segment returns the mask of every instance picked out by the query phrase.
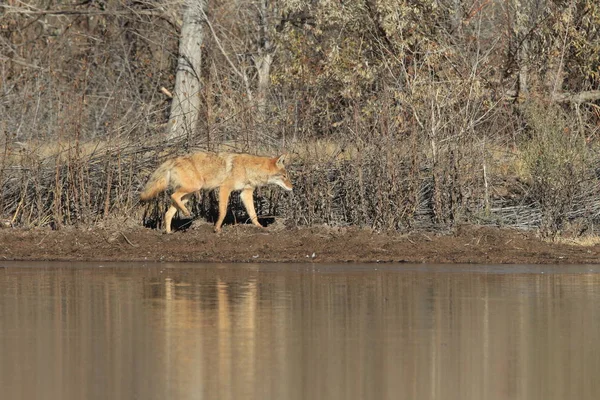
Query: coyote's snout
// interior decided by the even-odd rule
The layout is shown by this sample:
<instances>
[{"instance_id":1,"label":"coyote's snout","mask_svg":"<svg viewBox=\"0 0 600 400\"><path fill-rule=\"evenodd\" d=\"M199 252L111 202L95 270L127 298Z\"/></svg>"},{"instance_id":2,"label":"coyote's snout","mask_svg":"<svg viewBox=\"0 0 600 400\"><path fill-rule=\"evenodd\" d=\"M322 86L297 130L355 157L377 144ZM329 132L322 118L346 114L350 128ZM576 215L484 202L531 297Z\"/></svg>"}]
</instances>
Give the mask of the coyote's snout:
<instances>
[{"instance_id":1,"label":"coyote's snout","mask_svg":"<svg viewBox=\"0 0 600 400\"><path fill-rule=\"evenodd\" d=\"M241 199L253 224L262 227L258 221L253 202L253 192L258 187L270 184L276 184L290 192L293 187L285 168L286 155L274 158L254 156L247 154L199 152L183 156L166 161L153 173L140 196L140 200L147 200L155 197L160 193L168 189L174 190L171 196L172 204L165 214L165 225L167 234L171 232L171 221L177 210L189 217L190 213L185 205L194 192L204 189L209 190L219 187L219 215L214 229L219 233L226 214L229 196L232 191L241 191Z\"/></svg>"}]
</instances>

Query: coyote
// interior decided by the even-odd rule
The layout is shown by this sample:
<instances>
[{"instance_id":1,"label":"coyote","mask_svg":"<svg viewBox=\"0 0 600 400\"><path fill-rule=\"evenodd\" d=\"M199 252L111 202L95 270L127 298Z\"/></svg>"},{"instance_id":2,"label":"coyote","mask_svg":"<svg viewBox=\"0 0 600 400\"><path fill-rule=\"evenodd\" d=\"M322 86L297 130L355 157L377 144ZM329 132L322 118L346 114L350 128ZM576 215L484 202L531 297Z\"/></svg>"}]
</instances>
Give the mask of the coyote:
<instances>
[{"instance_id":1,"label":"coyote","mask_svg":"<svg viewBox=\"0 0 600 400\"><path fill-rule=\"evenodd\" d=\"M241 199L253 224L262 227L258 220L253 202L253 192L255 188L269 184L277 184L287 191L291 191L293 187L284 165L287 155L282 155L274 158L255 156L247 154L198 152L175 158L165 162L153 173L140 196L141 201L150 200L167 189L173 189L171 197L172 203L165 215L166 234L171 232L171 221L178 209L186 216L191 216L185 205L194 192L204 189L209 190L219 187L219 215L214 230L219 233L226 214L229 196L231 192L241 190Z\"/></svg>"}]
</instances>

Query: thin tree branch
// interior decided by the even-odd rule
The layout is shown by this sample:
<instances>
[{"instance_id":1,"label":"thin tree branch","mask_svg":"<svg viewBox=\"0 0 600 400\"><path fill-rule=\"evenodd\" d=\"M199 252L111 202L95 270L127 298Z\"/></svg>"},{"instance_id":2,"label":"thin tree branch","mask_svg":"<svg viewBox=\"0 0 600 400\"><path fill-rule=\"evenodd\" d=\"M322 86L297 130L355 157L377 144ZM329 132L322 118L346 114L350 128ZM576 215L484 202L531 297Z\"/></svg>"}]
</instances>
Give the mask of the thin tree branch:
<instances>
[{"instance_id":1,"label":"thin tree branch","mask_svg":"<svg viewBox=\"0 0 600 400\"><path fill-rule=\"evenodd\" d=\"M206 13L202 9L202 13L206 22L208 26L219 49L234 72L241 78L244 83L247 94L250 101L252 101L253 97L248 80L247 75L238 70L227 54L220 41Z\"/></svg>"},{"instance_id":2,"label":"thin tree branch","mask_svg":"<svg viewBox=\"0 0 600 400\"><path fill-rule=\"evenodd\" d=\"M579 104L587 102L592 102L600 99L600 90L593 90L589 91L585 91L577 93L559 93L553 94L552 98L556 102L568 102L575 103Z\"/></svg>"}]
</instances>

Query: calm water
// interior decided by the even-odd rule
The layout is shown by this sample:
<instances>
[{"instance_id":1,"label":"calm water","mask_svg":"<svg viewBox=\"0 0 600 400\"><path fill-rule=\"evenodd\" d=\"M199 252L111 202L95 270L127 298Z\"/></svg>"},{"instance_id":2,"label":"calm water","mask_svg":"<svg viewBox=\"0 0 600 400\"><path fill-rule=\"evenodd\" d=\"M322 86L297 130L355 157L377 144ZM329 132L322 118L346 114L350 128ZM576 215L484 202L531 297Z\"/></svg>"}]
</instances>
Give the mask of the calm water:
<instances>
[{"instance_id":1,"label":"calm water","mask_svg":"<svg viewBox=\"0 0 600 400\"><path fill-rule=\"evenodd\" d=\"M140 264L76 264L0 263L0 396L4 399L369 399L600 399L600 266L556 267L367 266Z\"/></svg>"}]
</instances>

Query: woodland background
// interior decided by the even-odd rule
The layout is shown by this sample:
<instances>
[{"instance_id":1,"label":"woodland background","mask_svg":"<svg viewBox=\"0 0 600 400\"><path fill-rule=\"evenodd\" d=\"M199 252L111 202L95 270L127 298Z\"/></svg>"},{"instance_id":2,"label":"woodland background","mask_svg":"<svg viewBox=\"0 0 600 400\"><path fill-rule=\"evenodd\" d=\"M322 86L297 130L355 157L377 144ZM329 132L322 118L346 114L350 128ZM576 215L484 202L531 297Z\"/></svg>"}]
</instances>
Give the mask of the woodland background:
<instances>
[{"instance_id":1,"label":"woodland background","mask_svg":"<svg viewBox=\"0 0 600 400\"><path fill-rule=\"evenodd\" d=\"M289 168L296 188L291 196L274 187L259 190L256 200L259 214L284 218L291 225L355 225L381 230L446 229L457 224L472 223L538 229L544 235L595 233L600 217L599 185L600 81L600 3L596 0L235 0L102 1L0 0L0 216L5 225L28 227L101 224L128 216L140 224L159 225L166 198L148 205L138 203L137 195L152 170L165 158L199 149L248 152L263 155L289 152L293 161ZM214 195L204 193L194 207L196 215L210 218L214 211Z\"/></svg>"}]
</instances>

